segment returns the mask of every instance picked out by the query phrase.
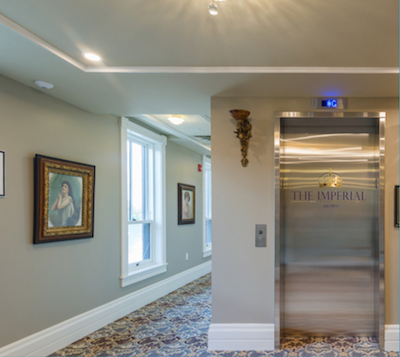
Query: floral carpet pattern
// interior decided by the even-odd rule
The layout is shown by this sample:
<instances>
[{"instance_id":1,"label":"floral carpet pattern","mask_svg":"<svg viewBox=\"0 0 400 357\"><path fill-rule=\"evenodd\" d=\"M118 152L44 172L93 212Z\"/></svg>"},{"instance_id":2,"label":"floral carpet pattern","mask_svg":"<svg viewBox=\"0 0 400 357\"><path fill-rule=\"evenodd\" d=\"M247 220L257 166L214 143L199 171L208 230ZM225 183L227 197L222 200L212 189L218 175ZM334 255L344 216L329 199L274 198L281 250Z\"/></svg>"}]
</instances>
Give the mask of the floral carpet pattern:
<instances>
[{"instance_id":1,"label":"floral carpet pattern","mask_svg":"<svg viewBox=\"0 0 400 357\"><path fill-rule=\"evenodd\" d=\"M138 310L100 329L50 356L114 356L157 357L161 356L176 357L256 357L260 356L289 357L308 357L312 356L335 357L359 357L363 356L398 357L400 353L394 352L380 351L376 339L366 337L320 338L306 337L290 338L283 340L283 350L267 351L207 351L208 330L211 320L211 275L209 274Z\"/></svg>"}]
</instances>

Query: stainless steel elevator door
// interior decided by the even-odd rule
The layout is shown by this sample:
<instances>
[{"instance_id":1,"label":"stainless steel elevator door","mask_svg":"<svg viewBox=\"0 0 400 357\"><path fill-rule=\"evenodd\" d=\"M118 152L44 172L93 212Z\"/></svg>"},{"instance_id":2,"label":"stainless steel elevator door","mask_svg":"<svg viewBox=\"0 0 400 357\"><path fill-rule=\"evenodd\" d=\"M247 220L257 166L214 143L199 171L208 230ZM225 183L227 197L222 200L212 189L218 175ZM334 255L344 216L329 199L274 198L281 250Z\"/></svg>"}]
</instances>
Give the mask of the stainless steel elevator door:
<instances>
[{"instance_id":1,"label":"stainless steel elevator door","mask_svg":"<svg viewBox=\"0 0 400 357\"><path fill-rule=\"evenodd\" d=\"M377 281L379 227L379 191L376 186L379 175L379 146L378 121L374 119L365 120L337 118L326 119L309 118L305 119L283 119L281 123L281 201L283 216L281 239L283 252L281 265L283 280L283 317L282 326L284 335L333 336L378 336L376 295L379 288Z\"/></svg>"}]
</instances>

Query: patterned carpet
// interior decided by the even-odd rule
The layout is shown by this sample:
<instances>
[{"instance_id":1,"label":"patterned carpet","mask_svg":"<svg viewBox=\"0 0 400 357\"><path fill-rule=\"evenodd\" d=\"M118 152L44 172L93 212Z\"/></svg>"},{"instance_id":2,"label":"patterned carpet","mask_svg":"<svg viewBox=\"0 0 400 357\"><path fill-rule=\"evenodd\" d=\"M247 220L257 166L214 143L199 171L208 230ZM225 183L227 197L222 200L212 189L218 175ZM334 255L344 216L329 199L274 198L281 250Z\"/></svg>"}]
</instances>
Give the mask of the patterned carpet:
<instances>
[{"instance_id":1,"label":"patterned carpet","mask_svg":"<svg viewBox=\"0 0 400 357\"><path fill-rule=\"evenodd\" d=\"M207 335L211 319L211 276L207 275L142 308L116 321L51 355L52 356L115 356L156 357L160 356L177 357L211 357L215 356L234 357L253 357L264 356L287 357L306 357L313 356L334 357L385 356L398 357L400 353L380 351L374 338L291 338L284 341L282 350L269 352L263 351L228 351L221 352L207 351Z\"/></svg>"}]
</instances>

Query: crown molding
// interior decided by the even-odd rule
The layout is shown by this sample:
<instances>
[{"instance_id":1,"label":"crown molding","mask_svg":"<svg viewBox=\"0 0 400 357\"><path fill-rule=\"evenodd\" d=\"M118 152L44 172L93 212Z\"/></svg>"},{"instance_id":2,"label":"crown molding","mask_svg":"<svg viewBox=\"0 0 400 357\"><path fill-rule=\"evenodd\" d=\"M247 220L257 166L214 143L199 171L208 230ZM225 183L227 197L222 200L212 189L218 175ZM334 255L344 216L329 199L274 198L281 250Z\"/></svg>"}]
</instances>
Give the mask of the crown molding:
<instances>
[{"instance_id":1,"label":"crown molding","mask_svg":"<svg viewBox=\"0 0 400 357\"><path fill-rule=\"evenodd\" d=\"M180 66L107 66L103 65L99 66L87 66L31 32L1 14L0 15L0 23L39 46L55 55L66 62L87 73L121 73L161 74L399 74L399 67L282 67L268 66L256 67L240 66L230 67L220 66L216 67Z\"/></svg>"},{"instance_id":2,"label":"crown molding","mask_svg":"<svg viewBox=\"0 0 400 357\"><path fill-rule=\"evenodd\" d=\"M399 68L395 67L272 67L248 67L244 66L238 67L214 67L178 66L128 66L124 67L114 66L100 66L96 67L86 67L85 72L92 73L116 73L167 74L399 74Z\"/></svg>"},{"instance_id":3,"label":"crown molding","mask_svg":"<svg viewBox=\"0 0 400 357\"><path fill-rule=\"evenodd\" d=\"M209 123L211 123L211 119L210 116L203 114L205 115L200 115L201 117Z\"/></svg>"},{"instance_id":4,"label":"crown molding","mask_svg":"<svg viewBox=\"0 0 400 357\"><path fill-rule=\"evenodd\" d=\"M82 71L86 71L86 66L80 62L70 56L57 48L31 32L4 16L4 15L0 14L0 23L2 24L23 37L55 55L66 62L71 64Z\"/></svg>"}]
</instances>

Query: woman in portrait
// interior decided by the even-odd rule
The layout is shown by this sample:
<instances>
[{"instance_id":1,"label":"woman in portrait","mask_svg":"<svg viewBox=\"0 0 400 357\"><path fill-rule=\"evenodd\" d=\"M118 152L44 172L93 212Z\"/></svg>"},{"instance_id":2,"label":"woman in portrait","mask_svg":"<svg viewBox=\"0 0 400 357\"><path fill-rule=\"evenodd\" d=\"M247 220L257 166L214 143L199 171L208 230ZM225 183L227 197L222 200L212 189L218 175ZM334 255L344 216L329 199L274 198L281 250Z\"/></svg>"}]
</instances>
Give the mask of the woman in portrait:
<instances>
[{"instance_id":1,"label":"woman in portrait","mask_svg":"<svg viewBox=\"0 0 400 357\"><path fill-rule=\"evenodd\" d=\"M70 225L68 219L73 216L75 209L75 200L72 189L71 184L67 181L63 181L61 185L61 191L51 207L51 211L55 211L58 210L58 214L57 225L58 227L62 226L66 226Z\"/></svg>"},{"instance_id":2,"label":"woman in portrait","mask_svg":"<svg viewBox=\"0 0 400 357\"><path fill-rule=\"evenodd\" d=\"M188 219L192 218L192 215L189 203L190 201L190 195L188 191L185 191L184 196L184 201L182 209L182 218L184 219Z\"/></svg>"}]
</instances>

